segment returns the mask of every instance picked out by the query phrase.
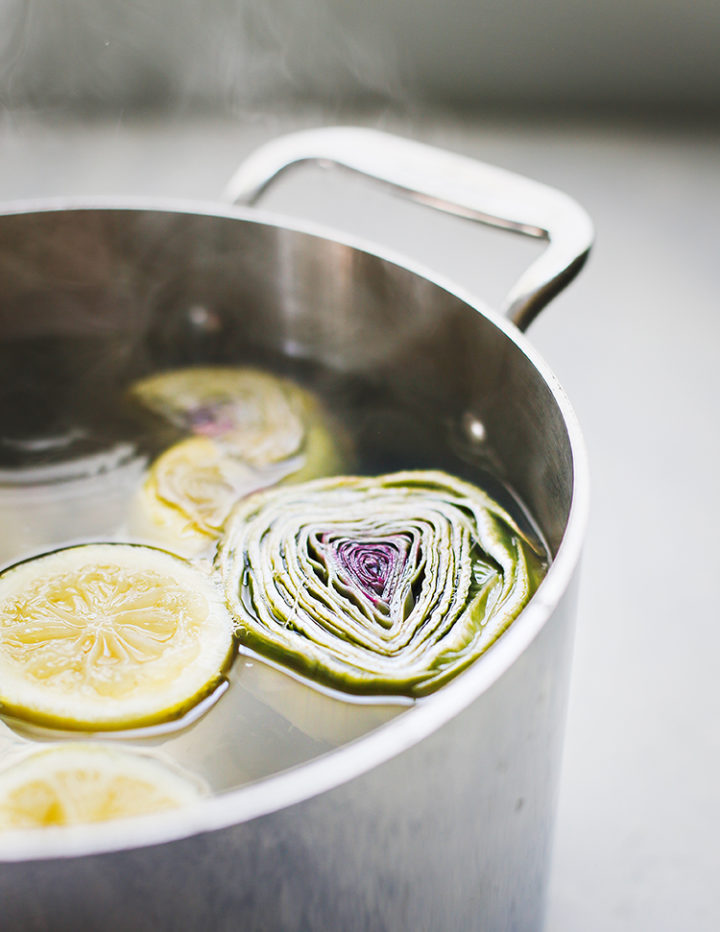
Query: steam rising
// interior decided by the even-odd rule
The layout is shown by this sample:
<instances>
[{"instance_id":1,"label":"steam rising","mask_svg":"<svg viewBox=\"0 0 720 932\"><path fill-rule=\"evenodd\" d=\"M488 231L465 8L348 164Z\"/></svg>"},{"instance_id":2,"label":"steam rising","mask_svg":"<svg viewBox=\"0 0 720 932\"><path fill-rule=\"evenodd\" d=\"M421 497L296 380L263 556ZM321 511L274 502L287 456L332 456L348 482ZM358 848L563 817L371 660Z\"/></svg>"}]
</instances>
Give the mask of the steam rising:
<instances>
[{"instance_id":1,"label":"steam rising","mask_svg":"<svg viewBox=\"0 0 720 932\"><path fill-rule=\"evenodd\" d=\"M283 99L310 98L332 102L350 94L355 98L391 98L400 92L391 39L358 6L327 0L205 0L146 0L142 2L82 0L0 0L0 103L6 107L148 107L157 105L184 108L212 105L242 111Z\"/></svg>"}]
</instances>

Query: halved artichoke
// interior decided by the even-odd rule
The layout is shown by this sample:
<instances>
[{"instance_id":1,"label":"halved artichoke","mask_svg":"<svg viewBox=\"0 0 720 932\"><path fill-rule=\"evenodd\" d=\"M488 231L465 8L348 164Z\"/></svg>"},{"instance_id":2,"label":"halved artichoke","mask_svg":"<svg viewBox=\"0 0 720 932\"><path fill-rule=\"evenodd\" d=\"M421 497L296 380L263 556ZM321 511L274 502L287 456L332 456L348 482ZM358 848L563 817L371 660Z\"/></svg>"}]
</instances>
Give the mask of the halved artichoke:
<instances>
[{"instance_id":1,"label":"halved artichoke","mask_svg":"<svg viewBox=\"0 0 720 932\"><path fill-rule=\"evenodd\" d=\"M336 473L343 467L345 440L317 397L290 380L251 368L199 367L160 373L136 383L130 394L136 401L188 436L165 451L153 464L131 507L130 530L142 538L158 542L186 556L193 556L213 544L232 505L238 498L281 482L298 481Z\"/></svg>"},{"instance_id":2,"label":"halved artichoke","mask_svg":"<svg viewBox=\"0 0 720 932\"><path fill-rule=\"evenodd\" d=\"M244 644L324 685L356 694L420 696L431 692L464 669L497 639L530 599L546 569L546 555L522 533L511 516L480 488L439 471L409 471L375 477L336 477L260 492L237 504L227 521L217 560L223 578L227 603L235 618L240 639Z\"/></svg>"}]
</instances>

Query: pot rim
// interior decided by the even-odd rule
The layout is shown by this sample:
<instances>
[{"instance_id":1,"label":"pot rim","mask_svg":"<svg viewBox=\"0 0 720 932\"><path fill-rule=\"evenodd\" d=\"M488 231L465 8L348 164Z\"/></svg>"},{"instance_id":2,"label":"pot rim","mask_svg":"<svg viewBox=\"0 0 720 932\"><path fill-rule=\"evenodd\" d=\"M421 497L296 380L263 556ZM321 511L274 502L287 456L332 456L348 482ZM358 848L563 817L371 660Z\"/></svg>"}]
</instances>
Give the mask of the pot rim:
<instances>
[{"instance_id":1,"label":"pot rim","mask_svg":"<svg viewBox=\"0 0 720 932\"><path fill-rule=\"evenodd\" d=\"M159 198L102 196L22 200L0 204L0 216L82 210L128 210L202 215L245 221L329 240L386 261L431 282L489 319L530 361L548 387L563 418L572 454L573 483L572 498L565 532L554 560L535 594L520 615L480 659L452 681L385 724L348 743L311 760L233 790L206 797L179 810L88 825L9 832L0 838L0 863L93 855L161 844L245 822L315 797L358 777L409 749L461 712L490 687L519 658L544 627L567 588L578 563L587 524L589 493L587 454L577 418L568 397L544 359L510 320L485 305L468 291L411 258L358 237L337 232L321 224L255 208L226 206L211 202Z\"/></svg>"}]
</instances>

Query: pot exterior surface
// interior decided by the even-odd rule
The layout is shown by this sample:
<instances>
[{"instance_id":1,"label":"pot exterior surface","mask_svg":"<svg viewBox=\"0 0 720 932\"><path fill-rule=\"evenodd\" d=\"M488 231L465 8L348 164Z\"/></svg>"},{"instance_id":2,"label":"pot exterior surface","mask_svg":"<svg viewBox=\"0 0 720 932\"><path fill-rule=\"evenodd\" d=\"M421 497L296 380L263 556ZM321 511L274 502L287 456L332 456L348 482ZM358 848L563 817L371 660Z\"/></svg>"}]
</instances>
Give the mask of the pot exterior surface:
<instances>
[{"instance_id":1,"label":"pot exterior surface","mask_svg":"<svg viewBox=\"0 0 720 932\"><path fill-rule=\"evenodd\" d=\"M88 928L148 930L235 929L262 932L370 932L464 930L478 932L541 930L558 772L575 598L574 582L542 631L514 665L482 696L438 731L400 755L329 792L249 822L166 845L81 858L0 865L0 898L3 932Z\"/></svg>"}]
</instances>

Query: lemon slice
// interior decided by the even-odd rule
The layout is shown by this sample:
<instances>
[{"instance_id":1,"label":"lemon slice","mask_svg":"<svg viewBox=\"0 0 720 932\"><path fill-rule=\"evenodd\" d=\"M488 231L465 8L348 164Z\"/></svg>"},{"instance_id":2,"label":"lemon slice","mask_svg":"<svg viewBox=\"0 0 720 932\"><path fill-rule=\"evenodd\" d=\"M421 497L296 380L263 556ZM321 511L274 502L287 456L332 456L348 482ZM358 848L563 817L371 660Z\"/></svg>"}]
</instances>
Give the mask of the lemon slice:
<instances>
[{"instance_id":1,"label":"lemon slice","mask_svg":"<svg viewBox=\"0 0 720 932\"><path fill-rule=\"evenodd\" d=\"M73 729L99 730L136 727L176 718L217 686L232 651L232 625L221 597L210 579L182 559L153 548L123 544L89 544L61 550L21 563L0 574L0 711L40 724Z\"/></svg>"},{"instance_id":2,"label":"lemon slice","mask_svg":"<svg viewBox=\"0 0 720 932\"><path fill-rule=\"evenodd\" d=\"M100 745L71 744L52 747L32 754L0 772L0 831L18 830L99 822L178 808L197 799L202 791L199 785L157 760L145 755Z\"/></svg>"},{"instance_id":3,"label":"lemon slice","mask_svg":"<svg viewBox=\"0 0 720 932\"><path fill-rule=\"evenodd\" d=\"M235 501L263 488L286 482L296 482L341 471L345 460L341 451L344 441L335 439L335 429L317 398L293 382L253 369L210 367L171 371L146 378L134 386L130 394L152 411L193 436L171 447L155 461L131 507L129 530L139 538L158 542L190 558L213 546Z\"/></svg>"},{"instance_id":4,"label":"lemon slice","mask_svg":"<svg viewBox=\"0 0 720 932\"><path fill-rule=\"evenodd\" d=\"M253 492L282 480L288 473L287 464L270 464L261 471L228 454L218 442L205 438L195 437L174 445L158 458L132 502L129 525L132 534L140 538L164 543L175 552L188 557L196 556L214 543L228 514L237 500Z\"/></svg>"}]
</instances>

